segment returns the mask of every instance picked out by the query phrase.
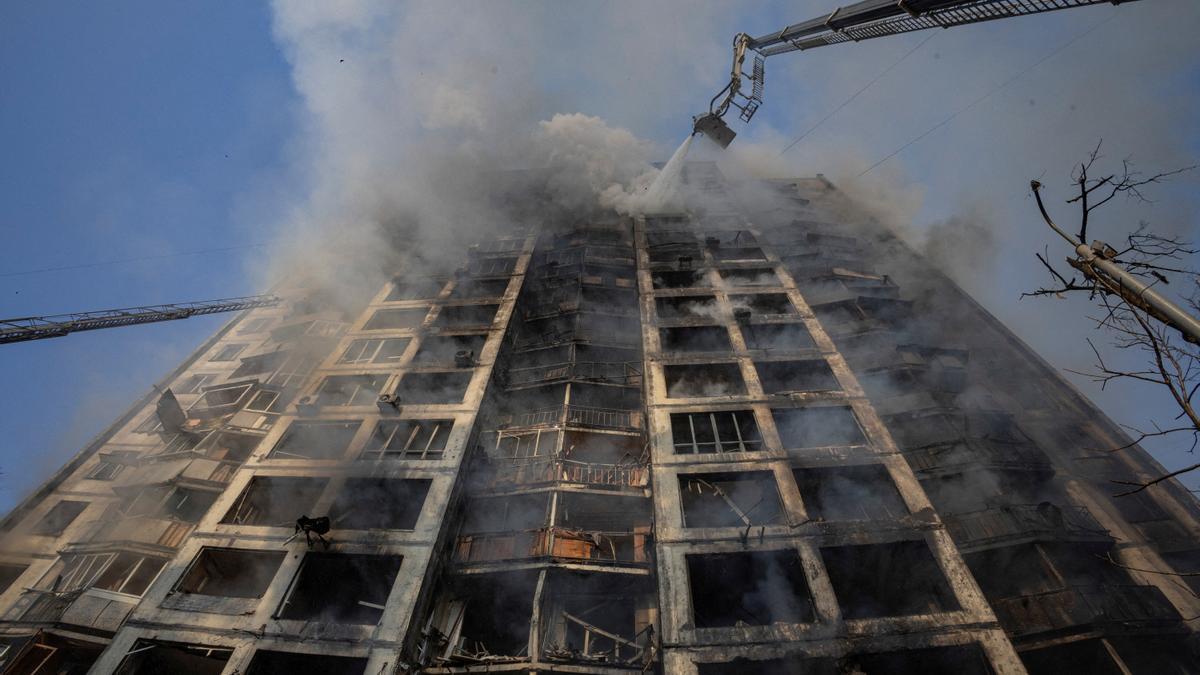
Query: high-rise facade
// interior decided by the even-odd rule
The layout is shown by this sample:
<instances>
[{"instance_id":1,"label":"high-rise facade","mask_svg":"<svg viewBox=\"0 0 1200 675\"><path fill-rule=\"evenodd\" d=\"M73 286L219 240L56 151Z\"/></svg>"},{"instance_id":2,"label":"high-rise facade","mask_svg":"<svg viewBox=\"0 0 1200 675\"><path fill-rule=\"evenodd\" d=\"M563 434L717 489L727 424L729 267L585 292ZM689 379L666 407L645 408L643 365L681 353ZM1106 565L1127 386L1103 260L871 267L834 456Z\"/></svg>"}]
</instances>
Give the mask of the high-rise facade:
<instances>
[{"instance_id":1,"label":"high-rise facade","mask_svg":"<svg viewBox=\"0 0 1200 675\"><path fill-rule=\"evenodd\" d=\"M6 518L0 560L0 673L478 673L1130 673L1183 673L1200 671L1194 621L1200 613L1200 510L1193 496L1173 481L1121 498L1110 481L1155 476L1160 467L1122 433L1004 327L821 178L731 186L712 164L694 163L684 173L693 209L631 218L608 215L497 232L464 250L446 273L407 272L353 304L321 288L282 288L287 303L236 317Z\"/></svg>"}]
</instances>

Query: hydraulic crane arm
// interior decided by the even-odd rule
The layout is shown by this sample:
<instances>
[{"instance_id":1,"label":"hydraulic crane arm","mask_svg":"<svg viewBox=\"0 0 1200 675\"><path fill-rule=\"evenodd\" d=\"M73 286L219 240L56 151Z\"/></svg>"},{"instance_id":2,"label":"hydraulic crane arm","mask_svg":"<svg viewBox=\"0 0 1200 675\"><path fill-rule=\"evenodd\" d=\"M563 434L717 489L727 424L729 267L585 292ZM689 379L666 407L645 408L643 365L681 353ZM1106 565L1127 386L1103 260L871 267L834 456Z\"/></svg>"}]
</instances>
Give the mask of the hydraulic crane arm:
<instances>
[{"instance_id":1,"label":"hydraulic crane arm","mask_svg":"<svg viewBox=\"0 0 1200 675\"><path fill-rule=\"evenodd\" d=\"M731 106L739 108L742 121L749 122L762 102L766 57L844 42L857 41L937 27L944 28L1095 4L1119 4L1136 0L864 0L834 10L828 15L785 27L780 31L756 37L741 33L735 36L733 66L730 81L711 101L709 112L694 118L694 133L705 133L723 147L727 147L736 135L722 119ZM755 52L753 72L748 75L741 70L748 49ZM748 91L743 85L747 79L751 83Z\"/></svg>"},{"instance_id":2,"label":"hydraulic crane arm","mask_svg":"<svg viewBox=\"0 0 1200 675\"><path fill-rule=\"evenodd\" d=\"M184 303L147 306L48 316L0 319L0 344L57 337L73 332L180 319L201 315L243 310L276 305L281 299L274 295L257 295L243 297Z\"/></svg>"}]
</instances>

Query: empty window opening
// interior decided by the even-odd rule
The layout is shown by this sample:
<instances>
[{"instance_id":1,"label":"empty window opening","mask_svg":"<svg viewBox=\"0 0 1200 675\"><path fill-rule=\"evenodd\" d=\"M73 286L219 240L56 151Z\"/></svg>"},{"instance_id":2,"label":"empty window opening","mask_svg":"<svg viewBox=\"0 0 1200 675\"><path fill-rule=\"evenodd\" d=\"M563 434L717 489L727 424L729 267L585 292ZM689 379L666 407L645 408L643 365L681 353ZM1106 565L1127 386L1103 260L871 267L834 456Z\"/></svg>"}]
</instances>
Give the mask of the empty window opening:
<instances>
[{"instance_id":1,"label":"empty window opening","mask_svg":"<svg viewBox=\"0 0 1200 675\"><path fill-rule=\"evenodd\" d=\"M336 362L341 365L378 363L395 365L399 363L411 339L407 338L390 338L386 339L359 339L353 340Z\"/></svg>"},{"instance_id":2,"label":"empty window opening","mask_svg":"<svg viewBox=\"0 0 1200 675\"><path fill-rule=\"evenodd\" d=\"M362 330L389 330L414 329L421 326L428 312L428 308L418 308L414 309L384 309L376 311L364 326Z\"/></svg>"},{"instance_id":3,"label":"empty window opening","mask_svg":"<svg viewBox=\"0 0 1200 675\"><path fill-rule=\"evenodd\" d=\"M201 389L220 377L220 375L211 373L193 374L177 386L171 388L178 394L194 394L199 393Z\"/></svg>"},{"instance_id":4,"label":"empty window opening","mask_svg":"<svg viewBox=\"0 0 1200 675\"><path fill-rule=\"evenodd\" d=\"M331 376L324 379L317 390L315 404L321 406L353 406L374 405L388 378L388 374L375 374Z\"/></svg>"},{"instance_id":5,"label":"empty window opening","mask_svg":"<svg viewBox=\"0 0 1200 675\"><path fill-rule=\"evenodd\" d=\"M198 555L174 589L180 593L239 598L262 598L287 554L282 551L258 551L205 547Z\"/></svg>"},{"instance_id":6,"label":"empty window opening","mask_svg":"<svg viewBox=\"0 0 1200 675\"><path fill-rule=\"evenodd\" d=\"M232 648L168 642L153 640L137 640L115 672L118 675L155 675L163 673L187 673L191 675L219 675L223 670L232 653Z\"/></svg>"},{"instance_id":7,"label":"empty window opening","mask_svg":"<svg viewBox=\"0 0 1200 675\"><path fill-rule=\"evenodd\" d=\"M216 500L220 493L189 488L164 486L153 486L141 490L123 503L120 509L121 514L126 517L139 517L168 518L189 523L198 523Z\"/></svg>"},{"instance_id":8,"label":"empty window opening","mask_svg":"<svg viewBox=\"0 0 1200 675\"><path fill-rule=\"evenodd\" d=\"M815 407L790 409L773 409L772 413L782 442L785 448L798 448L861 445L867 442L852 410L848 407L832 406Z\"/></svg>"},{"instance_id":9,"label":"empty window opening","mask_svg":"<svg viewBox=\"0 0 1200 675\"><path fill-rule=\"evenodd\" d=\"M382 421L375 428L361 456L363 460L388 459L419 460L435 460L441 458L453 426L453 420L401 420L399 421Z\"/></svg>"},{"instance_id":10,"label":"empty window opening","mask_svg":"<svg viewBox=\"0 0 1200 675\"><path fill-rule=\"evenodd\" d=\"M436 326L443 328L485 328L490 327L498 309L498 305L466 305L462 306L446 306L442 307L435 322Z\"/></svg>"},{"instance_id":11,"label":"empty window opening","mask_svg":"<svg viewBox=\"0 0 1200 675\"><path fill-rule=\"evenodd\" d=\"M702 318L717 319L721 318L718 306L714 296L681 296L679 297L660 297L656 299L657 314L660 319L689 319Z\"/></svg>"},{"instance_id":12,"label":"empty window opening","mask_svg":"<svg viewBox=\"0 0 1200 675\"><path fill-rule=\"evenodd\" d=\"M229 377L236 379L240 379L273 372L284 363L288 356L288 351L274 351L243 358L240 365Z\"/></svg>"},{"instance_id":13,"label":"empty window opening","mask_svg":"<svg viewBox=\"0 0 1200 675\"><path fill-rule=\"evenodd\" d=\"M717 628L741 625L765 626L775 623L805 623L814 621L814 609L798 552L791 549L784 550L709 554L688 554L686 560L695 627L700 628Z\"/></svg>"},{"instance_id":14,"label":"empty window opening","mask_svg":"<svg viewBox=\"0 0 1200 675\"><path fill-rule=\"evenodd\" d=\"M440 657L453 662L476 664L486 656L527 656L535 586L539 576L538 571L472 575L454 580L453 585L445 589L429 621L430 630L439 635L438 648Z\"/></svg>"},{"instance_id":15,"label":"empty window opening","mask_svg":"<svg viewBox=\"0 0 1200 675\"><path fill-rule=\"evenodd\" d=\"M473 367L487 339L486 335L458 335L454 336L429 336L423 340L413 360L413 364L424 366L429 365L438 365L456 367Z\"/></svg>"},{"instance_id":16,"label":"empty window opening","mask_svg":"<svg viewBox=\"0 0 1200 675\"><path fill-rule=\"evenodd\" d=\"M598 464L634 464L645 461L644 454L646 450L643 439L632 435L621 435L569 430L563 434L563 458L571 461Z\"/></svg>"},{"instance_id":17,"label":"empty window opening","mask_svg":"<svg viewBox=\"0 0 1200 675\"><path fill-rule=\"evenodd\" d=\"M774 270L770 268L752 268L750 269L724 269L720 271L722 278L727 285L736 287L757 286L778 286L780 282Z\"/></svg>"},{"instance_id":18,"label":"empty window opening","mask_svg":"<svg viewBox=\"0 0 1200 675\"><path fill-rule=\"evenodd\" d=\"M245 675L293 675L306 672L328 675L363 675L367 665L367 659L335 656L325 654L285 652L265 650L256 650Z\"/></svg>"},{"instance_id":19,"label":"empty window opening","mask_svg":"<svg viewBox=\"0 0 1200 675\"><path fill-rule=\"evenodd\" d=\"M55 536L61 535L66 529L88 506L89 502L62 500L53 506L31 531L34 535Z\"/></svg>"},{"instance_id":20,"label":"empty window opening","mask_svg":"<svg viewBox=\"0 0 1200 675\"><path fill-rule=\"evenodd\" d=\"M683 474L679 475L679 486L683 510L683 525L690 528L709 527L749 527L782 524L784 520L774 474L766 471L758 472Z\"/></svg>"},{"instance_id":21,"label":"empty window opening","mask_svg":"<svg viewBox=\"0 0 1200 675\"><path fill-rule=\"evenodd\" d=\"M344 455L360 425L360 420L347 421L317 422L294 422L284 433L271 452L270 457L274 459L339 459Z\"/></svg>"},{"instance_id":22,"label":"empty window opening","mask_svg":"<svg viewBox=\"0 0 1200 675\"><path fill-rule=\"evenodd\" d=\"M0 564L0 594L4 593L24 572L28 567L27 565L9 564Z\"/></svg>"},{"instance_id":23,"label":"empty window opening","mask_svg":"<svg viewBox=\"0 0 1200 675\"><path fill-rule=\"evenodd\" d=\"M823 358L797 361L756 361L755 364L763 391L768 394L786 394L796 392L810 392L839 390L840 386L828 363Z\"/></svg>"},{"instance_id":24,"label":"empty window opening","mask_svg":"<svg viewBox=\"0 0 1200 675\"><path fill-rule=\"evenodd\" d=\"M428 479L402 479L350 478L345 483L330 511L331 519L334 527L353 530L386 529L414 530L432 481Z\"/></svg>"},{"instance_id":25,"label":"empty window opening","mask_svg":"<svg viewBox=\"0 0 1200 675\"><path fill-rule=\"evenodd\" d=\"M363 624L373 625L379 622L402 563L402 556L376 555L356 555L309 552L305 556L296 578L289 589L277 614L279 619L316 620L328 623Z\"/></svg>"},{"instance_id":26,"label":"empty window opening","mask_svg":"<svg viewBox=\"0 0 1200 675\"><path fill-rule=\"evenodd\" d=\"M717 453L758 451L763 449L763 442L752 411L747 410L671 414L671 422L673 442L676 453Z\"/></svg>"},{"instance_id":27,"label":"empty window opening","mask_svg":"<svg viewBox=\"0 0 1200 675\"><path fill-rule=\"evenodd\" d=\"M509 276L514 270L518 259L514 257L497 257L495 258L481 258L472 260L468 268L468 273L473 276L477 277L500 276Z\"/></svg>"},{"instance_id":28,"label":"empty window opening","mask_svg":"<svg viewBox=\"0 0 1200 675\"><path fill-rule=\"evenodd\" d=\"M506 293L509 281L505 279L482 280L469 278L458 281L450 294L451 299L465 299L501 297Z\"/></svg>"},{"instance_id":29,"label":"empty window opening","mask_svg":"<svg viewBox=\"0 0 1200 675\"><path fill-rule=\"evenodd\" d=\"M222 347L213 355L210 361L217 362L225 362L234 360L248 345L244 344L230 344Z\"/></svg>"},{"instance_id":30,"label":"empty window opening","mask_svg":"<svg viewBox=\"0 0 1200 675\"><path fill-rule=\"evenodd\" d=\"M652 284L654 289L666 289L700 287L706 287L710 286L706 275L702 270L686 269L679 270L664 270L652 272Z\"/></svg>"},{"instance_id":31,"label":"empty window opening","mask_svg":"<svg viewBox=\"0 0 1200 675\"><path fill-rule=\"evenodd\" d=\"M653 621L657 608L653 583L647 580L622 580L618 589L610 575L568 572L555 570L548 575L541 615L542 654L545 658L556 661L639 664L652 662L646 651L654 646Z\"/></svg>"},{"instance_id":32,"label":"empty window opening","mask_svg":"<svg viewBox=\"0 0 1200 675\"><path fill-rule=\"evenodd\" d=\"M910 615L957 610L959 606L935 559L924 541L906 541L883 544L855 545L821 548L821 554L844 617L848 619L860 619Z\"/></svg>"},{"instance_id":33,"label":"empty window opening","mask_svg":"<svg viewBox=\"0 0 1200 675\"><path fill-rule=\"evenodd\" d=\"M677 327L660 329L660 337L663 351L686 352L732 351L732 347L727 330L721 326L696 326L692 327Z\"/></svg>"},{"instance_id":34,"label":"empty window opening","mask_svg":"<svg viewBox=\"0 0 1200 675\"><path fill-rule=\"evenodd\" d=\"M977 645L933 647L881 653L853 654L840 660L841 672L854 673L900 675L991 675L993 671L983 650ZM1094 672L1072 668L1065 672Z\"/></svg>"},{"instance_id":35,"label":"empty window opening","mask_svg":"<svg viewBox=\"0 0 1200 675\"><path fill-rule=\"evenodd\" d=\"M712 363L710 364L685 364L664 366L664 371L668 398L732 396L745 395L746 389L738 363Z\"/></svg>"},{"instance_id":36,"label":"empty window opening","mask_svg":"<svg viewBox=\"0 0 1200 675\"><path fill-rule=\"evenodd\" d=\"M99 461L87 475L87 479L108 481L117 478L127 466L135 465L139 453L135 451L108 451L99 453Z\"/></svg>"},{"instance_id":37,"label":"empty window opening","mask_svg":"<svg viewBox=\"0 0 1200 675\"><path fill-rule=\"evenodd\" d=\"M785 293L761 293L763 294L730 295L729 300L735 312L739 310L750 310L751 316L762 315L796 314L796 310Z\"/></svg>"},{"instance_id":38,"label":"empty window opening","mask_svg":"<svg viewBox=\"0 0 1200 675\"><path fill-rule=\"evenodd\" d=\"M298 387L302 385L318 364L318 359L307 353L291 353L288 357L267 380L268 385L275 388L286 389Z\"/></svg>"},{"instance_id":39,"label":"empty window opening","mask_svg":"<svg viewBox=\"0 0 1200 675\"><path fill-rule=\"evenodd\" d=\"M339 337L348 327L343 321L337 321L322 319L307 320L283 325L271 331L271 340L277 342L303 341L309 343L318 342L323 339ZM356 315L357 311L347 315L350 316Z\"/></svg>"},{"instance_id":40,"label":"empty window opening","mask_svg":"<svg viewBox=\"0 0 1200 675\"><path fill-rule=\"evenodd\" d=\"M404 375L397 390L398 395L403 404L452 404L461 403L465 395L472 376L471 371L447 371L449 372L409 373Z\"/></svg>"},{"instance_id":41,"label":"empty window opening","mask_svg":"<svg viewBox=\"0 0 1200 675\"><path fill-rule=\"evenodd\" d=\"M99 657L106 645L57 635L39 630L31 636L9 636L0 638L0 666L7 675L85 675Z\"/></svg>"},{"instance_id":42,"label":"empty window opening","mask_svg":"<svg viewBox=\"0 0 1200 675\"><path fill-rule=\"evenodd\" d=\"M797 469L793 471L808 517L827 521L869 521L898 518L908 514L908 509L888 471L883 465L873 465Z\"/></svg>"},{"instance_id":43,"label":"empty window opening","mask_svg":"<svg viewBox=\"0 0 1200 675\"><path fill-rule=\"evenodd\" d=\"M420 277L404 278L398 277L393 280L394 285L386 298L387 302L434 298L438 296L445 284L446 279L434 277Z\"/></svg>"},{"instance_id":44,"label":"empty window opening","mask_svg":"<svg viewBox=\"0 0 1200 675\"><path fill-rule=\"evenodd\" d=\"M555 512L554 537L548 553L555 558L610 563L647 563L651 561L651 501L642 497L585 494L562 492Z\"/></svg>"},{"instance_id":45,"label":"empty window opening","mask_svg":"<svg viewBox=\"0 0 1200 675\"><path fill-rule=\"evenodd\" d=\"M228 462L242 463L246 461L257 447L261 440L261 436L232 432L217 432L206 437L196 448L202 450L207 458ZM259 392L272 395L269 403L265 401L252 401L245 410L251 410L253 405L264 404L265 408L260 412L277 412L280 406L276 403L278 394L274 392Z\"/></svg>"},{"instance_id":46,"label":"empty window opening","mask_svg":"<svg viewBox=\"0 0 1200 675\"><path fill-rule=\"evenodd\" d=\"M548 524L549 504L549 496L543 493L509 496L473 498L467 504L464 516L463 532L471 534L507 532L515 532L542 528Z\"/></svg>"},{"instance_id":47,"label":"empty window opening","mask_svg":"<svg viewBox=\"0 0 1200 675\"><path fill-rule=\"evenodd\" d=\"M309 515L329 480L324 478L303 478L254 476L221 522L227 524L278 527L291 527L299 516Z\"/></svg>"},{"instance_id":48,"label":"empty window opening","mask_svg":"<svg viewBox=\"0 0 1200 675\"><path fill-rule=\"evenodd\" d=\"M238 333L244 334L261 332L275 320L269 317L252 318L247 321L239 328Z\"/></svg>"}]
</instances>

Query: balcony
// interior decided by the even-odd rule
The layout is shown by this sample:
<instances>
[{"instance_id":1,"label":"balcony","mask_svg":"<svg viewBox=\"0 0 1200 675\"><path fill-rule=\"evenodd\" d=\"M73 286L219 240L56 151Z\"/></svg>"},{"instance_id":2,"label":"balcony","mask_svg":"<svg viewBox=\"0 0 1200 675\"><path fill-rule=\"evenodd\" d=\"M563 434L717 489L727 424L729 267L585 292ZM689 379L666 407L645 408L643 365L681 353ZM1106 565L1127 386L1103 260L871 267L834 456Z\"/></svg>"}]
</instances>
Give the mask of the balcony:
<instances>
[{"instance_id":1,"label":"balcony","mask_svg":"<svg viewBox=\"0 0 1200 675\"><path fill-rule=\"evenodd\" d=\"M561 459L545 459L521 463L498 463L494 466L491 481L491 487L518 485L522 486L554 482L571 483L610 488L644 488L648 485L649 469L644 465L626 465L590 463Z\"/></svg>"},{"instance_id":2,"label":"balcony","mask_svg":"<svg viewBox=\"0 0 1200 675\"><path fill-rule=\"evenodd\" d=\"M1150 628L1166 626L1180 621L1180 615L1157 587L1132 585L1096 585L1092 586L1079 586L993 601L992 606L1002 624L1011 635L1025 635L1071 627L1101 624L1119 624L1127 628Z\"/></svg>"},{"instance_id":3,"label":"balcony","mask_svg":"<svg viewBox=\"0 0 1200 675\"><path fill-rule=\"evenodd\" d=\"M518 386L572 380L638 386L642 385L642 362L562 362L548 365L507 370L507 381L509 386Z\"/></svg>"},{"instance_id":4,"label":"balcony","mask_svg":"<svg viewBox=\"0 0 1200 675\"><path fill-rule=\"evenodd\" d=\"M567 426L640 431L643 427L643 418L640 410L615 409L574 405L563 405L505 417L500 420L504 428L542 428Z\"/></svg>"},{"instance_id":5,"label":"balcony","mask_svg":"<svg viewBox=\"0 0 1200 675\"><path fill-rule=\"evenodd\" d=\"M166 518L142 517L126 518L98 523L93 535L88 539L93 542L116 542L177 548L194 528L194 524Z\"/></svg>"},{"instance_id":6,"label":"balcony","mask_svg":"<svg viewBox=\"0 0 1200 675\"><path fill-rule=\"evenodd\" d=\"M963 514L944 516L949 531L961 550L971 551L996 545L1006 545L1034 539L1050 538L1056 541L1089 542L1111 542L1109 534L1084 507L1076 505L1061 506L1044 502L1037 505L1011 505Z\"/></svg>"},{"instance_id":7,"label":"balcony","mask_svg":"<svg viewBox=\"0 0 1200 675\"><path fill-rule=\"evenodd\" d=\"M512 532L466 535L459 538L454 553L454 561L459 564L472 564L534 560L640 566L651 564L652 537L648 525L643 532L583 532L560 527L552 527Z\"/></svg>"},{"instance_id":8,"label":"balcony","mask_svg":"<svg viewBox=\"0 0 1200 675\"><path fill-rule=\"evenodd\" d=\"M921 448L903 452L914 471L929 474L954 472L972 468L1006 469L1047 472L1051 469L1049 459L1040 449L1029 443L1011 443L988 439L969 439L956 443Z\"/></svg>"}]
</instances>

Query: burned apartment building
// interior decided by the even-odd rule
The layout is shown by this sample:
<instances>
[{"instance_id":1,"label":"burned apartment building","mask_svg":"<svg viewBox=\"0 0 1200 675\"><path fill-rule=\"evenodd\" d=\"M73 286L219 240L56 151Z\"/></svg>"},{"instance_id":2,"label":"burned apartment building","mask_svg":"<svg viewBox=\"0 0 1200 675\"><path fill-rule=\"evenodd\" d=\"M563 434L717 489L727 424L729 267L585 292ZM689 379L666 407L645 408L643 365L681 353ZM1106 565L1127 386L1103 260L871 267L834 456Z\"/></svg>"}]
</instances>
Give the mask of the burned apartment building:
<instances>
[{"instance_id":1,"label":"burned apartment building","mask_svg":"<svg viewBox=\"0 0 1200 675\"><path fill-rule=\"evenodd\" d=\"M686 167L689 210L632 217L591 215L494 232L436 271L404 272L350 309L318 288L281 288L286 304L249 311L232 321L4 519L0 569L0 673L560 673L717 675L731 673L1184 673L1200 671L1194 625L1200 610L1200 511L1194 497L1173 481L1121 498L1110 481L1156 476L1160 468L1125 436L1017 338L822 178L734 184L708 163Z\"/></svg>"}]
</instances>

